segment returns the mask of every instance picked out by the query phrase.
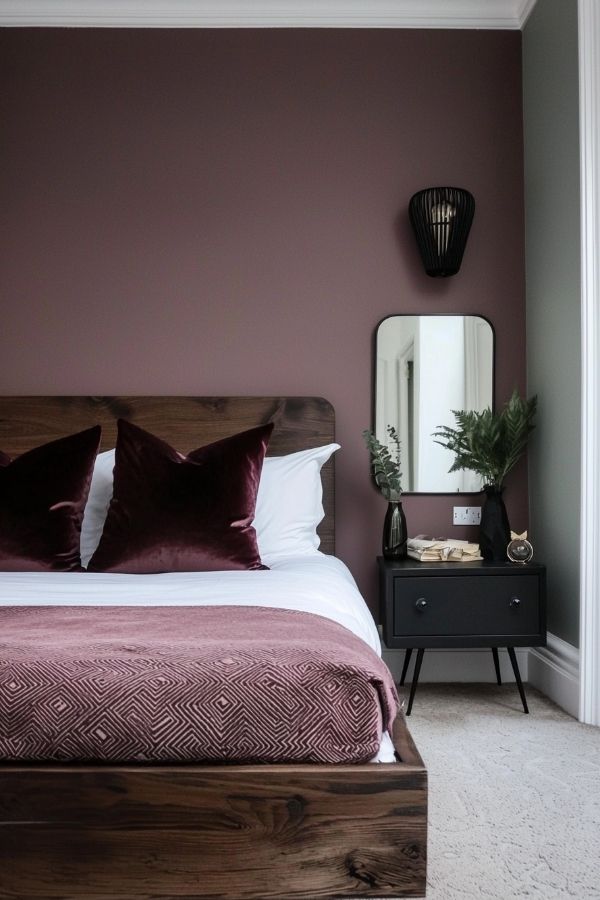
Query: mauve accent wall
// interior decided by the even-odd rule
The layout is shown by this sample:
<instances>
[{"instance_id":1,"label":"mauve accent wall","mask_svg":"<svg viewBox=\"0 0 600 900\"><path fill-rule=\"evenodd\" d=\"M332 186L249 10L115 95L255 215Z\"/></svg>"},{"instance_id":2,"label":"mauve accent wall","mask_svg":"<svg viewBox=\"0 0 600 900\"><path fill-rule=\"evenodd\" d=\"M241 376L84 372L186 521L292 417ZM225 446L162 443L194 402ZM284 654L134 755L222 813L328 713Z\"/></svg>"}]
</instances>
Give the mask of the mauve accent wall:
<instances>
[{"instance_id":1,"label":"mauve accent wall","mask_svg":"<svg viewBox=\"0 0 600 900\"><path fill-rule=\"evenodd\" d=\"M392 313L481 313L492 321L497 339L496 397L504 401L515 386L525 389L525 342L521 37L518 32L369 30L106 30L4 29L0 37L0 168L1 266L0 392L11 394L317 394L334 403L341 451L337 461L337 547L371 604L376 600L375 568L385 504L371 485L361 432L371 421L373 332L380 319ZM422 187L447 184L465 187L476 197L476 214L460 274L444 281L424 275L405 211L411 194ZM451 527L452 495L405 498L410 533L477 534ZM519 532L528 525L526 466L511 475L506 497L512 523Z\"/></svg>"}]
</instances>

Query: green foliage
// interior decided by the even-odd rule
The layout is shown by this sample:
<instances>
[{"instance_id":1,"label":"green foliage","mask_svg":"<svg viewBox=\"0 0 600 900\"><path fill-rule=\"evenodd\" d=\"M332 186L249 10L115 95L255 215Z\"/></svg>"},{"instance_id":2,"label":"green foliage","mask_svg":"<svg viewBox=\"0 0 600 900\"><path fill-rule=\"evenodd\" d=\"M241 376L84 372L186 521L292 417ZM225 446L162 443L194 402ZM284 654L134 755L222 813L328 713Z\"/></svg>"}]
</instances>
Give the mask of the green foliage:
<instances>
[{"instance_id":1,"label":"green foliage","mask_svg":"<svg viewBox=\"0 0 600 900\"><path fill-rule=\"evenodd\" d=\"M499 413L493 413L489 407L482 412L466 411L453 411L457 428L440 427L433 435L437 443L453 452L456 458L449 471L468 469L480 474L484 484L499 488L503 487L505 478L524 452L528 438L534 427L533 421L537 406L537 396L527 400L520 398L516 388L510 399Z\"/></svg>"},{"instance_id":2,"label":"green foliage","mask_svg":"<svg viewBox=\"0 0 600 900\"><path fill-rule=\"evenodd\" d=\"M371 465L375 481L380 491L387 500L396 500L400 498L402 492L401 481L402 474L400 468L401 463L400 442L396 429L391 426L387 426L387 431L394 445L393 456L387 446L381 444L372 431L365 429L362 433L371 457Z\"/></svg>"}]
</instances>

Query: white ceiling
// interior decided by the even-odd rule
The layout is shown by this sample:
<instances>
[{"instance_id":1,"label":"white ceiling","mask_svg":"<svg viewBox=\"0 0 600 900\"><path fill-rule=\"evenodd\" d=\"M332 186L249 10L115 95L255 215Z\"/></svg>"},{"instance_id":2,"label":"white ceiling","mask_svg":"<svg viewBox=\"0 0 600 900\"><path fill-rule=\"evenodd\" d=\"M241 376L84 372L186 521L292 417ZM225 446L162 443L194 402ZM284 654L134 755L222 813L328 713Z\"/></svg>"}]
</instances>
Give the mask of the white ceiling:
<instances>
[{"instance_id":1,"label":"white ceiling","mask_svg":"<svg viewBox=\"0 0 600 900\"><path fill-rule=\"evenodd\" d=\"M255 0L137 0L0 0L0 26L147 27L336 27L521 29L537 0Z\"/></svg>"}]
</instances>

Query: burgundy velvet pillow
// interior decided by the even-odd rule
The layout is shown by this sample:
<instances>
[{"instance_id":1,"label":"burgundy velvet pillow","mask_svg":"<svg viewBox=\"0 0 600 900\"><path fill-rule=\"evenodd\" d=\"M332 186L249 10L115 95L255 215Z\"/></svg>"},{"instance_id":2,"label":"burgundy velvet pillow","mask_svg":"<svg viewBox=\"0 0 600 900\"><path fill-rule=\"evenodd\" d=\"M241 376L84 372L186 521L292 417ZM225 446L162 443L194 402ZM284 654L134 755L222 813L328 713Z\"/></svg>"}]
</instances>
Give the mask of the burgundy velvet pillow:
<instances>
[{"instance_id":1,"label":"burgundy velvet pillow","mask_svg":"<svg viewBox=\"0 0 600 900\"><path fill-rule=\"evenodd\" d=\"M101 435L100 425L90 429L43 445L23 454L12 461L0 451L0 571L73 571L81 568L80 551L81 524Z\"/></svg>"},{"instance_id":2,"label":"burgundy velvet pillow","mask_svg":"<svg viewBox=\"0 0 600 900\"><path fill-rule=\"evenodd\" d=\"M88 565L88 570L140 574L185 571L206 571L267 568L261 564L253 522L258 487L265 453L273 425L268 424L207 445L184 456L155 436L124 420L119 420L115 459L113 496L100 542Z\"/></svg>"}]
</instances>

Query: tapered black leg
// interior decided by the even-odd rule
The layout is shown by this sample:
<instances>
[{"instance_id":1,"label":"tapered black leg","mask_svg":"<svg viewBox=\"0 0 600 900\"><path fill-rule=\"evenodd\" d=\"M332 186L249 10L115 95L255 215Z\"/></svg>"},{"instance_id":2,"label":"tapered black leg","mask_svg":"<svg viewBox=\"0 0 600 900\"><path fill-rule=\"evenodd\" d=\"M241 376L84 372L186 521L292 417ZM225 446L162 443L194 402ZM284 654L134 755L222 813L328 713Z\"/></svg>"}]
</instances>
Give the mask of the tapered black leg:
<instances>
[{"instance_id":1,"label":"tapered black leg","mask_svg":"<svg viewBox=\"0 0 600 900\"><path fill-rule=\"evenodd\" d=\"M411 648L406 649L400 681L400 685L404 686L406 677L413 650Z\"/></svg>"},{"instance_id":2,"label":"tapered black leg","mask_svg":"<svg viewBox=\"0 0 600 900\"><path fill-rule=\"evenodd\" d=\"M408 717L411 713L413 702L416 691L425 648L418 648L417 655L411 686L409 698L409 702L406 714Z\"/></svg>"},{"instance_id":3,"label":"tapered black leg","mask_svg":"<svg viewBox=\"0 0 600 900\"><path fill-rule=\"evenodd\" d=\"M523 706L524 713L528 714L529 712L527 704L523 685L521 679L516 655L513 647L508 647L507 649L512 666L518 688Z\"/></svg>"},{"instance_id":4,"label":"tapered black leg","mask_svg":"<svg viewBox=\"0 0 600 900\"><path fill-rule=\"evenodd\" d=\"M500 671L498 649L495 647L493 647L492 650L493 657L496 675L498 685L502 684Z\"/></svg>"}]
</instances>

